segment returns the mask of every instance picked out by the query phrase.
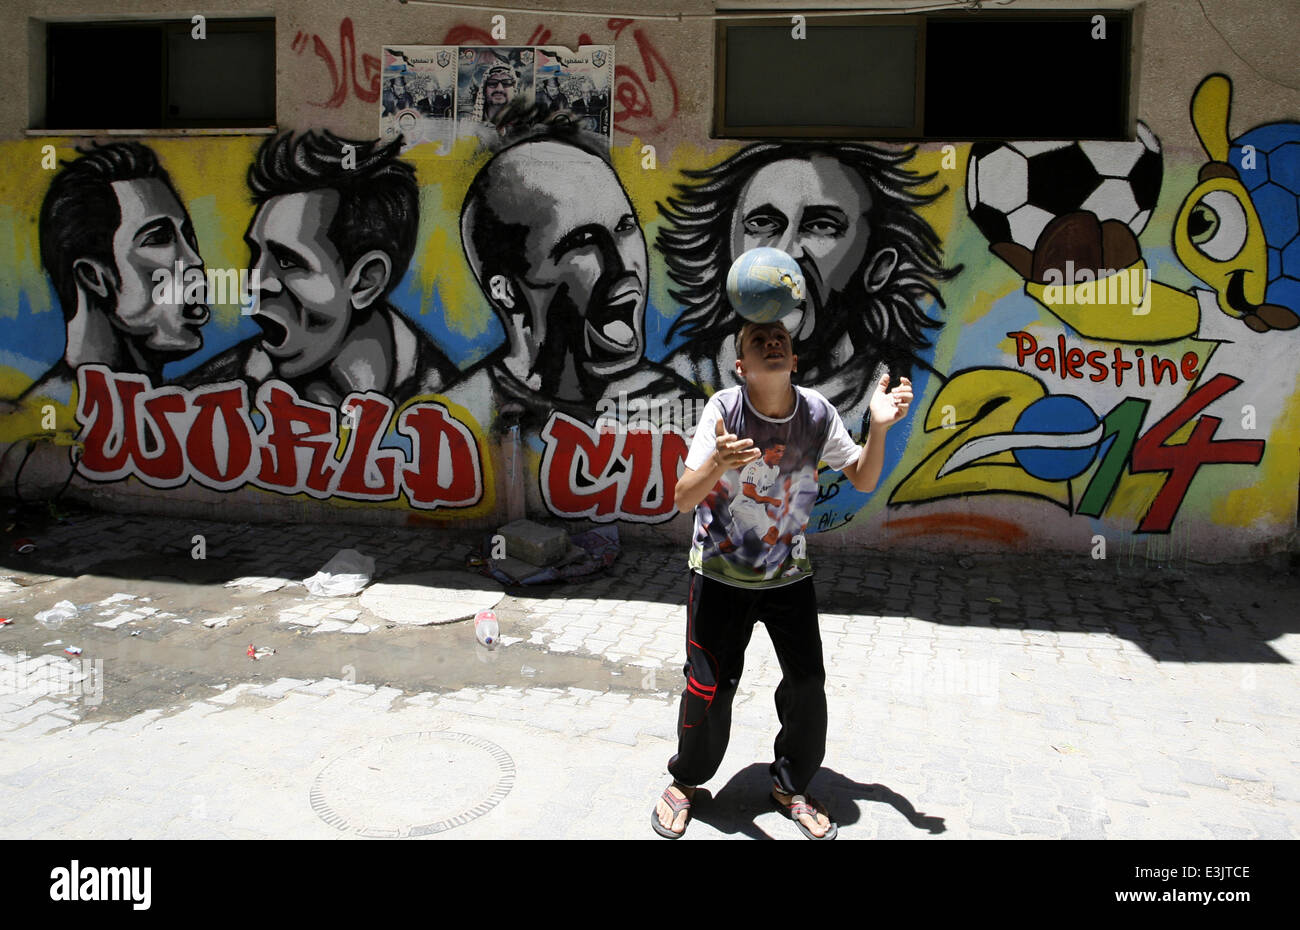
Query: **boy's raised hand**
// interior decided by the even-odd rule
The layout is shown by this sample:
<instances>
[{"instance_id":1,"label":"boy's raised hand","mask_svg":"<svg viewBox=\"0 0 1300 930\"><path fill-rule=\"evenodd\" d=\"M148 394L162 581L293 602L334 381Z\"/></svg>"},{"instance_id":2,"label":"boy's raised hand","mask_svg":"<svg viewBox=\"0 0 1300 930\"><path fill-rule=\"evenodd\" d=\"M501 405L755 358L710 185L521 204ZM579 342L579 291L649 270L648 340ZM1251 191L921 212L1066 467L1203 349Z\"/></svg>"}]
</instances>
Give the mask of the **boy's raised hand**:
<instances>
[{"instance_id":1,"label":"boy's raised hand","mask_svg":"<svg viewBox=\"0 0 1300 930\"><path fill-rule=\"evenodd\" d=\"M872 425L887 427L896 423L906 416L913 398L911 382L907 377L901 378L899 385L891 392L887 391L891 379L886 373L881 378L869 404Z\"/></svg>"},{"instance_id":2,"label":"boy's raised hand","mask_svg":"<svg viewBox=\"0 0 1300 930\"><path fill-rule=\"evenodd\" d=\"M741 467L754 461L762 455L761 451L753 446L753 439L740 439L735 435L727 432L720 416L715 425L715 457L719 465L724 466L728 470Z\"/></svg>"}]
</instances>

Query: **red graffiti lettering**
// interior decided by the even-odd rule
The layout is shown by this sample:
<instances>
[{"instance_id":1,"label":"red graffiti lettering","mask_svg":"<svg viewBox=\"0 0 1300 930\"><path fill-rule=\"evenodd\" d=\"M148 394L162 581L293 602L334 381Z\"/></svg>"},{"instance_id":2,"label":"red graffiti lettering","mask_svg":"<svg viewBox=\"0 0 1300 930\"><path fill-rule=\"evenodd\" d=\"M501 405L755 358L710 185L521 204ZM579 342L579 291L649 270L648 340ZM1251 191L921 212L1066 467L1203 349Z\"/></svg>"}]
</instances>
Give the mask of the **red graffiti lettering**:
<instances>
[{"instance_id":1,"label":"red graffiti lettering","mask_svg":"<svg viewBox=\"0 0 1300 930\"><path fill-rule=\"evenodd\" d=\"M655 502L647 501L647 493L652 490L651 486L653 479L659 477L653 473L653 435L648 431L636 431L627 433L623 446L623 458L631 464L628 470L628 478L623 505L630 515L653 516L656 512L654 508L662 506L663 500L662 488Z\"/></svg>"},{"instance_id":2,"label":"red graffiti lettering","mask_svg":"<svg viewBox=\"0 0 1300 930\"><path fill-rule=\"evenodd\" d=\"M414 465L403 468L403 479L412 506L425 508L470 506L480 501L483 491L478 444L470 430L439 404L420 404L404 410L399 418L398 429L412 438Z\"/></svg>"},{"instance_id":3,"label":"red graffiti lettering","mask_svg":"<svg viewBox=\"0 0 1300 930\"><path fill-rule=\"evenodd\" d=\"M1138 439L1133 448L1130 466L1131 473L1165 471L1169 474L1138 528L1138 532L1168 532L1193 479L1202 465L1218 463L1258 464L1262 458L1266 442L1259 440L1212 440L1222 419L1212 416L1200 416L1187 442L1171 446L1166 444L1173 434L1212 402L1241 384L1241 380L1225 374L1219 374L1188 396L1166 416Z\"/></svg>"},{"instance_id":4,"label":"red graffiti lettering","mask_svg":"<svg viewBox=\"0 0 1300 930\"><path fill-rule=\"evenodd\" d=\"M247 387L238 383L210 385L188 391L171 385L153 389L144 375L113 372L101 365L85 365L79 370L78 437L85 449L77 470L86 479L109 482L133 476L152 487L172 488L192 479L208 488L226 491L250 483L279 493L370 500L397 499L404 489L413 507L467 507L482 501L484 484L479 448L470 427L450 416L442 404L417 403L404 410L396 427L411 439L413 465L399 449L382 447L383 436L390 435L395 407L390 399L374 392L349 394L342 406L350 431L342 461L337 461L339 411L299 399L294 389L280 382L263 383L255 400L264 425L257 431L249 409Z\"/></svg>"},{"instance_id":5,"label":"red graffiti lettering","mask_svg":"<svg viewBox=\"0 0 1300 930\"><path fill-rule=\"evenodd\" d=\"M84 451L77 468L86 476L102 480L115 480L133 474L161 487L172 487L185 482L184 456L169 417L185 413L185 400L179 389L171 388L148 393L151 384L144 375L113 373L103 365L85 365L78 370L79 387L78 422L83 424Z\"/></svg>"},{"instance_id":6,"label":"red graffiti lettering","mask_svg":"<svg viewBox=\"0 0 1300 930\"><path fill-rule=\"evenodd\" d=\"M619 499L617 478L606 475L611 461L614 457L620 436L612 431L598 431L564 414L555 414L544 429L542 435L545 445L541 471L541 484L552 512L566 516L606 519L617 510Z\"/></svg>"},{"instance_id":7,"label":"red graffiti lettering","mask_svg":"<svg viewBox=\"0 0 1300 930\"><path fill-rule=\"evenodd\" d=\"M346 415L350 409L354 421L337 489L338 493L361 499L390 499L396 496L396 466L404 462L404 456L398 450L380 450L379 441L386 434L395 409L392 401L378 394L352 394L345 400L342 409Z\"/></svg>"},{"instance_id":8,"label":"red graffiti lettering","mask_svg":"<svg viewBox=\"0 0 1300 930\"><path fill-rule=\"evenodd\" d=\"M684 437L672 431L598 429L559 412L553 416L541 434L545 445L539 479L550 512L568 518L586 518L604 522L621 519L650 523L668 520L675 512L671 493L688 450Z\"/></svg>"},{"instance_id":9,"label":"red graffiti lettering","mask_svg":"<svg viewBox=\"0 0 1300 930\"><path fill-rule=\"evenodd\" d=\"M615 126L622 128L621 124L632 118L648 116L652 111L648 93L643 83L637 74L625 66L617 65L615 70L616 82L614 93L614 101L622 108L615 113Z\"/></svg>"},{"instance_id":10,"label":"red graffiti lettering","mask_svg":"<svg viewBox=\"0 0 1300 930\"><path fill-rule=\"evenodd\" d=\"M312 105L333 108L341 107L347 98L350 79L352 92L363 102L375 102L379 97L381 62L376 56L368 54L361 55L362 75L358 77L355 35L352 20L348 16L340 22L339 40L341 68L336 64L334 56L326 42L317 34L309 35L300 31L294 37L290 47L299 55L306 51L310 38L313 51L324 63L329 73L332 95L326 100Z\"/></svg>"},{"instance_id":11,"label":"red graffiti lettering","mask_svg":"<svg viewBox=\"0 0 1300 930\"><path fill-rule=\"evenodd\" d=\"M679 93L676 80L666 61L643 30L636 28L633 32L645 77L644 81L633 69L616 64L614 98L622 108L614 113L614 126L621 131L646 136L663 131L677 115L679 108ZM656 119L656 108L661 115ZM662 73L663 83L659 80Z\"/></svg>"},{"instance_id":12,"label":"red graffiti lettering","mask_svg":"<svg viewBox=\"0 0 1300 930\"><path fill-rule=\"evenodd\" d=\"M136 435L145 439L145 449L135 448L133 452L139 474L157 486L174 486L186 482L185 461L181 446L168 416L182 416L186 411L186 402L181 390L173 388L137 403L137 417L140 427ZM145 454L149 448L157 449L154 455Z\"/></svg>"},{"instance_id":13,"label":"red graffiti lettering","mask_svg":"<svg viewBox=\"0 0 1300 930\"><path fill-rule=\"evenodd\" d=\"M193 475L199 483L218 490L229 490L244 483L252 460L254 440L254 428L247 415L247 387L240 385L225 387L206 387L199 389L191 403L199 410L186 438L186 452ZM224 468L217 461L220 449L226 450Z\"/></svg>"},{"instance_id":14,"label":"red graffiti lettering","mask_svg":"<svg viewBox=\"0 0 1300 930\"><path fill-rule=\"evenodd\" d=\"M1116 346L1108 361L1105 351L1095 350L1085 354L1081 348L1068 346L1064 335L1058 334L1055 346L1040 346L1035 336L1025 331L1016 331L1005 334L1015 340L1016 365L1027 370L1029 358L1036 370L1057 374L1061 380L1089 378L1093 383L1100 383L1112 377L1117 387L1123 387L1125 372L1135 369L1138 386L1146 384L1148 360L1142 349L1135 349L1132 361L1127 360L1123 347ZM1152 352L1150 359L1151 376L1157 385L1166 380L1172 385L1179 381L1174 363ZM1187 352L1183 358L1182 367L1186 380L1194 379L1199 360L1195 352ZM1082 368L1085 362L1096 371L1086 374Z\"/></svg>"},{"instance_id":15,"label":"red graffiti lettering","mask_svg":"<svg viewBox=\"0 0 1300 930\"><path fill-rule=\"evenodd\" d=\"M87 365L78 369L78 402L77 421L82 424L83 450L78 467L83 473L99 475L109 479L124 477L129 469L130 444L122 434L125 418L122 414L122 402L118 389L118 382L106 368ZM147 384L139 384L134 393L146 388Z\"/></svg>"},{"instance_id":16,"label":"red graffiti lettering","mask_svg":"<svg viewBox=\"0 0 1300 930\"><path fill-rule=\"evenodd\" d=\"M265 384L259 389L257 404L265 415L267 425L262 435L261 464L255 483L276 488L298 488L315 497L326 497L338 468L333 455L336 445L334 413L331 409L299 399L294 392L278 385ZM306 428L301 431L295 428L300 425Z\"/></svg>"},{"instance_id":17,"label":"red graffiti lettering","mask_svg":"<svg viewBox=\"0 0 1300 930\"><path fill-rule=\"evenodd\" d=\"M675 432L653 433L649 431L628 432L624 445L624 454L630 465L622 509L628 517L660 518L673 513L672 494L679 471L679 463L684 462L689 448L683 437Z\"/></svg>"}]
</instances>

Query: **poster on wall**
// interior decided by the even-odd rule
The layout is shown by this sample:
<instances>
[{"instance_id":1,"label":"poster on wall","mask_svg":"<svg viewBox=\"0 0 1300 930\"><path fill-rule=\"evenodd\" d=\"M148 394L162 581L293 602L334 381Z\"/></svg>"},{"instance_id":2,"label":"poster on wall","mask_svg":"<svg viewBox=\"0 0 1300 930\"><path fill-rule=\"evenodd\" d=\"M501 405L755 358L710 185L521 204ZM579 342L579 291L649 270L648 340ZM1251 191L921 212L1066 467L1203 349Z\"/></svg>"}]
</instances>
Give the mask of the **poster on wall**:
<instances>
[{"instance_id":1,"label":"poster on wall","mask_svg":"<svg viewBox=\"0 0 1300 930\"><path fill-rule=\"evenodd\" d=\"M609 137L611 130L610 102L613 70L613 48L606 46L582 46L576 53L564 47L538 47L536 62L536 99L544 111L543 118L555 113L568 112L585 130Z\"/></svg>"},{"instance_id":2,"label":"poster on wall","mask_svg":"<svg viewBox=\"0 0 1300 930\"><path fill-rule=\"evenodd\" d=\"M494 123L513 104L531 105L534 100L534 80L535 50L530 47L460 47L459 60L457 110L458 136L475 135L489 138L494 134L501 134L503 129Z\"/></svg>"},{"instance_id":3,"label":"poster on wall","mask_svg":"<svg viewBox=\"0 0 1300 930\"><path fill-rule=\"evenodd\" d=\"M493 146L541 121L568 121L611 142L613 119L611 104L614 75L614 46L590 45L574 50L556 46L530 47L386 46L382 49L383 72L380 111L380 137L387 142L400 134L404 137L403 152L430 143L437 154L446 154L457 137L473 136Z\"/></svg>"},{"instance_id":4,"label":"poster on wall","mask_svg":"<svg viewBox=\"0 0 1300 930\"><path fill-rule=\"evenodd\" d=\"M403 153L418 145L432 144L439 155L448 152L455 137L455 101L457 85L456 46L423 46L419 47L384 47L382 55L383 67L382 76L380 137L388 142L400 133L404 138Z\"/></svg>"}]
</instances>

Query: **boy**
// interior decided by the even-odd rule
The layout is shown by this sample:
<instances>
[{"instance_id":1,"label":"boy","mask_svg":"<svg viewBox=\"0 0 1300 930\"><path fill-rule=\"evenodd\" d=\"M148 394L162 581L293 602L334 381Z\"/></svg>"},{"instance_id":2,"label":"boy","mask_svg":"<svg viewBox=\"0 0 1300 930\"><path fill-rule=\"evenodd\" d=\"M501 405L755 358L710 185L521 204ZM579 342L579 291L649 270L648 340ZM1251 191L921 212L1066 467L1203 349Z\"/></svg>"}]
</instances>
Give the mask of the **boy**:
<instances>
[{"instance_id":1,"label":"boy","mask_svg":"<svg viewBox=\"0 0 1300 930\"><path fill-rule=\"evenodd\" d=\"M826 728L825 678L815 595L802 535L817 496L818 462L843 472L857 490L874 491L882 469L886 431L905 416L913 395L907 378L888 394L889 375L883 375L871 400L867 442L859 449L835 410L819 392L793 386L790 375L798 369L789 333L782 324L745 323L736 339L736 369L744 385L718 391L710 400L698 425L674 497L679 511L695 510L688 611L686 686L678 722L679 748L667 766L674 779L652 812L652 827L662 836L675 839L685 832L694 791L717 772L729 740L730 711L754 622L765 622L784 675L775 695L781 729L775 741L772 800L811 839L832 839L837 832L823 805L806 796L806 787L824 757ZM775 474L763 473L763 505L779 492L785 521L795 533L717 532L737 524L734 509L755 503L740 475L763 456Z\"/></svg>"}]
</instances>

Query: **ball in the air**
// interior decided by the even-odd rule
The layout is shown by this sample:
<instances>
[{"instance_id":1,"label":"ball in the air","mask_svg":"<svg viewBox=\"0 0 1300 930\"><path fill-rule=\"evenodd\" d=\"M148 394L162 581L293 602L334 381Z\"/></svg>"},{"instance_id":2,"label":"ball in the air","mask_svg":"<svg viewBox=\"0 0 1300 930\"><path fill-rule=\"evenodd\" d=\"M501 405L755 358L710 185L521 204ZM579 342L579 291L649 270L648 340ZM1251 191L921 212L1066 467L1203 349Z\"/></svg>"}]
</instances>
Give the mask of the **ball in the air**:
<instances>
[{"instance_id":1,"label":"ball in the air","mask_svg":"<svg viewBox=\"0 0 1300 930\"><path fill-rule=\"evenodd\" d=\"M726 284L727 294L732 307L742 318L757 323L774 322L789 314L804 300L805 284L802 273L793 258L783 251L768 247L759 247L747 251L737 258L728 272Z\"/></svg>"}]
</instances>

